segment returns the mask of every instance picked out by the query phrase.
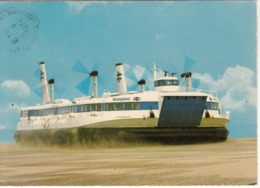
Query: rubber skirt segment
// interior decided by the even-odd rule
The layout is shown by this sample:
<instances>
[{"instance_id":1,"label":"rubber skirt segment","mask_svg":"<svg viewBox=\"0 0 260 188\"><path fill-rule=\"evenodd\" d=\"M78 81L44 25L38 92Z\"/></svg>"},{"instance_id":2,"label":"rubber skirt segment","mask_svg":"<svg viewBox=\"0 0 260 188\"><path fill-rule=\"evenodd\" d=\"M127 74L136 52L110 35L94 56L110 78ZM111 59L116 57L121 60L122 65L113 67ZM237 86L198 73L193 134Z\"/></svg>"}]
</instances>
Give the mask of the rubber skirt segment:
<instances>
[{"instance_id":1,"label":"rubber skirt segment","mask_svg":"<svg viewBox=\"0 0 260 188\"><path fill-rule=\"evenodd\" d=\"M80 128L54 129L35 130L25 131L16 131L14 137L17 143L39 145L37 144L46 145L54 145L71 146L77 144L85 145L90 144L99 144L112 142L131 143L150 143L173 144L182 144L203 143L220 141L224 141L227 139L229 132L225 127L204 127L206 128L191 127L177 128L179 127L171 128L86 128L82 127Z\"/></svg>"}]
</instances>

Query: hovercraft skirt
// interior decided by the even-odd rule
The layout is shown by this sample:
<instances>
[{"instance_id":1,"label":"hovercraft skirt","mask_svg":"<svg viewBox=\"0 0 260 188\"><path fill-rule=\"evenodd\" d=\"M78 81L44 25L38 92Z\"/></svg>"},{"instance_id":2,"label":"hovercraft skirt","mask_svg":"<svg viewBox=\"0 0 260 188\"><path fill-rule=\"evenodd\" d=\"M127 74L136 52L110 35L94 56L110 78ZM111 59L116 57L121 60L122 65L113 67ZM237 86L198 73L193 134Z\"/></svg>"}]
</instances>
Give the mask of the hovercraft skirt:
<instances>
[{"instance_id":1,"label":"hovercraft skirt","mask_svg":"<svg viewBox=\"0 0 260 188\"><path fill-rule=\"evenodd\" d=\"M188 127L154 128L91 128L81 127L79 128L55 129L36 130L20 131L16 131L14 137L16 142L24 144L30 144L57 145L61 145L68 146L78 144L84 145L93 144L108 144L109 142L132 143L151 143L174 144L186 144L207 142L224 141L227 139L229 132L225 127Z\"/></svg>"}]
</instances>

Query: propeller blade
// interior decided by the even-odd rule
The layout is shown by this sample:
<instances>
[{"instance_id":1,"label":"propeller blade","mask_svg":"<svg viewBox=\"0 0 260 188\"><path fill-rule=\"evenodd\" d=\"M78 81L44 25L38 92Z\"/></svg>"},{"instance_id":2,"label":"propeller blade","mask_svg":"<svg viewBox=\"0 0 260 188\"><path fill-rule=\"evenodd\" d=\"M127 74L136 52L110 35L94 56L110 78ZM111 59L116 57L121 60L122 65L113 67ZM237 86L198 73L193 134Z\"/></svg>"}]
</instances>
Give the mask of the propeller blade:
<instances>
[{"instance_id":1,"label":"propeller blade","mask_svg":"<svg viewBox=\"0 0 260 188\"><path fill-rule=\"evenodd\" d=\"M132 70L133 69L130 69L124 72L125 74L125 78L133 81L136 82L138 81L135 75Z\"/></svg>"},{"instance_id":2,"label":"propeller blade","mask_svg":"<svg viewBox=\"0 0 260 188\"><path fill-rule=\"evenodd\" d=\"M38 69L37 68L34 72L33 76L36 78L39 78L40 80L40 70Z\"/></svg>"},{"instance_id":3,"label":"propeller blade","mask_svg":"<svg viewBox=\"0 0 260 188\"><path fill-rule=\"evenodd\" d=\"M192 78L192 84L193 88L196 88L197 89L200 83L200 80L196 78Z\"/></svg>"},{"instance_id":4,"label":"propeller blade","mask_svg":"<svg viewBox=\"0 0 260 188\"><path fill-rule=\"evenodd\" d=\"M97 63L93 63L92 68L92 70L90 71L97 70L98 72L99 68L99 64Z\"/></svg>"},{"instance_id":5,"label":"propeller blade","mask_svg":"<svg viewBox=\"0 0 260 188\"><path fill-rule=\"evenodd\" d=\"M129 91L138 91L138 85L136 84L134 85L133 85L129 87L128 88Z\"/></svg>"},{"instance_id":6,"label":"propeller blade","mask_svg":"<svg viewBox=\"0 0 260 188\"><path fill-rule=\"evenodd\" d=\"M66 92L66 88L61 86L56 86L55 84L54 89L54 99L57 98L61 98L64 94Z\"/></svg>"},{"instance_id":7,"label":"propeller blade","mask_svg":"<svg viewBox=\"0 0 260 188\"><path fill-rule=\"evenodd\" d=\"M76 72L85 74L89 74L89 72L83 64L78 60L74 63L74 64L72 68L73 71Z\"/></svg>"},{"instance_id":8,"label":"propeller blade","mask_svg":"<svg viewBox=\"0 0 260 188\"><path fill-rule=\"evenodd\" d=\"M97 82L98 82L98 86L103 86L103 82L104 78L102 76L98 75Z\"/></svg>"},{"instance_id":9,"label":"propeller blade","mask_svg":"<svg viewBox=\"0 0 260 188\"><path fill-rule=\"evenodd\" d=\"M143 79L148 80L150 78L154 79L153 78L153 75L154 73L152 69L148 66L147 67L146 65L145 70L142 77Z\"/></svg>"},{"instance_id":10,"label":"propeller blade","mask_svg":"<svg viewBox=\"0 0 260 188\"><path fill-rule=\"evenodd\" d=\"M190 70L196 62L196 61L191 58L187 56L185 56L184 65L184 71L182 72L186 72L190 71Z\"/></svg>"},{"instance_id":11,"label":"propeller blade","mask_svg":"<svg viewBox=\"0 0 260 188\"><path fill-rule=\"evenodd\" d=\"M89 93L89 89L90 85L91 77L88 77L86 78L82 81L76 86L77 89L84 94L88 95Z\"/></svg>"},{"instance_id":12,"label":"propeller blade","mask_svg":"<svg viewBox=\"0 0 260 188\"><path fill-rule=\"evenodd\" d=\"M146 68L139 65L136 65L136 66L132 68L132 70L134 74L137 81L141 80L146 69L144 69Z\"/></svg>"},{"instance_id":13,"label":"propeller blade","mask_svg":"<svg viewBox=\"0 0 260 188\"><path fill-rule=\"evenodd\" d=\"M34 89L35 94L40 98L42 98L42 92L40 87L38 87Z\"/></svg>"}]
</instances>

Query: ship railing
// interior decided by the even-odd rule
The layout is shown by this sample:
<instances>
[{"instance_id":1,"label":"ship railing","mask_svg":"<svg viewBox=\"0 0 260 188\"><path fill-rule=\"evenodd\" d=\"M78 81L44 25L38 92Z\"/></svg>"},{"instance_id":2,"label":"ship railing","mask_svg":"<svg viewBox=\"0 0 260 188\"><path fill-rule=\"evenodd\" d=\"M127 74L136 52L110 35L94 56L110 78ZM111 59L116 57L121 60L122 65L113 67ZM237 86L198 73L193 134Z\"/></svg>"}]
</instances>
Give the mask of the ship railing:
<instances>
[{"instance_id":1,"label":"ship railing","mask_svg":"<svg viewBox=\"0 0 260 188\"><path fill-rule=\"evenodd\" d=\"M206 93L212 95L213 97L217 97L218 99L217 92L212 90L208 90L196 88L190 88L189 91L186 91L186 87L180 87L180 91L183 92L191 92Z\"/></svg>"}]
</instances>

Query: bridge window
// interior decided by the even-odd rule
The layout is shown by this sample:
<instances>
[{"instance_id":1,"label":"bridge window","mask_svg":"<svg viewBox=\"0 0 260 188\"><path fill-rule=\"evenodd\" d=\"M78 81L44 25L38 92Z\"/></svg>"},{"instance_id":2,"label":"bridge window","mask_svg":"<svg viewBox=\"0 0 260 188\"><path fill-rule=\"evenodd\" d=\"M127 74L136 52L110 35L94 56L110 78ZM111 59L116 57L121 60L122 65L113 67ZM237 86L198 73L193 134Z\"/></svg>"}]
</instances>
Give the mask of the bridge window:
<instances>
[{"instance_id":1,"label":"bridge window","mask_svg":"<svg viewBox=\"0 0 260 188\"><path fill-rule=\"evenodd\" d=\"M178 86L179 85L179 81L177 80L157 80L159 81L155 81L155 87L162 86Z\"/></svg>"},{"instance_id":2,"label":"bridge window","mask_svg":"<svg viewBox=\"0 0 260 188\"><path fill-rule=\"evenodd\" d=\"M218 105L218 103L216 102L206 102L206 109L211 110L219 110Z\"/></svg>"}]
</instances>

